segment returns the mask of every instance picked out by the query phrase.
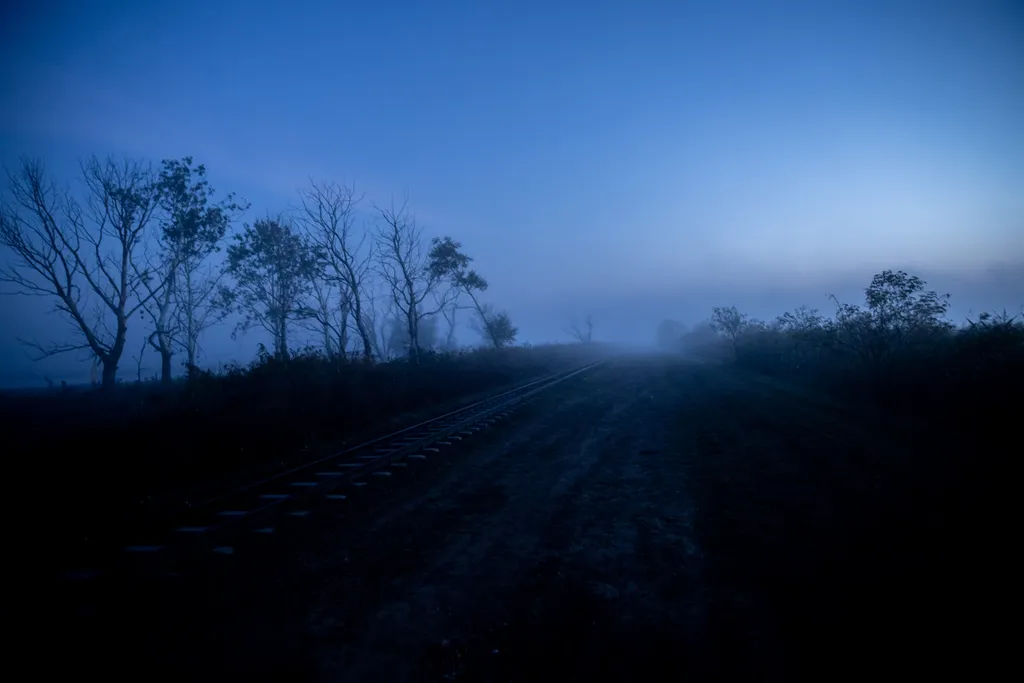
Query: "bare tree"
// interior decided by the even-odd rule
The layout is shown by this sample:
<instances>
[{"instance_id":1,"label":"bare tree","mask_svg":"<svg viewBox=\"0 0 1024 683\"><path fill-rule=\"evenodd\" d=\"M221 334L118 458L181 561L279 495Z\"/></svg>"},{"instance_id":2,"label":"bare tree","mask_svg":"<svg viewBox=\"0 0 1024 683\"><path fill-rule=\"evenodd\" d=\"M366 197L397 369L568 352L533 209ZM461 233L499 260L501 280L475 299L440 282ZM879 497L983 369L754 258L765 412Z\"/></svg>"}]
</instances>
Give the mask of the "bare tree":
<instances>
[{"instance_id":1,"label":"bare tree","mask_svg":"<svg viewBox=\"0 0 1024 683\"><path fill-rule=\"evenodd\" d=\"M152 278L140 278L140 283L146 294L146 303L143 307L144 316L149 318L152 329L144 338L143 353L146 345L150 345L161 357L161 379L164 384L169 384L172 379L172 371L171 362L174 351L177 328L177 318L174 314L175 290L175 283L177 272L177 257L165 254L154 256L144 249L136 267L160 275Z\"/></svg>"},{"instance_id":2,"label":"bare tree","mask_svg":"<svg viewBox=\"0 0 1024 683\"><path fill-rule=\"evenodd\" d=\"M201 258L185 258L181 263L175 289L176 304L174 309L178 334L178 343L184 348L186 355L186 366L190 374L196 370L201 349L199 341L203 331L224 320L228 311L218 303L217 298L224 272Z\"/></svg>"},{"instance_id":3,"label":"bare tree","mask_svg":"<svg viewBox=\"0 0 1024 683\"><path fill-rule=\"evenodd\" d=\"M570 323L569 332L576 341L580 343L591 343L593 335L593 325L592 316L588 314L584 319L582 324L575 320Z\"/></svg>"},{"instance_id":4,"label":"bare tree","mask_svg":"<svg viewBox=\"0 0 1024 683\"><path fill-rule=\"evenodd\" d=\"M431 300L432 306L425 305L444 283L444 276L431 267L423 250L422 231L408 214L405 203L397 209L393 203L390 209L378 208L381 221L376 235L378 271L384 282L399 316L404 320L408 333L408 355L413 362L418 362L421 350L419 331L421 321L440 312L449 303L445 297Z\"/></svg>"},{"instance_id":5,"label":"bare tree","mask_svg":"<svg viewBox=\"0 0 1024 683\"><path fill-rule=\"evenodd\" d=\"M302 220L308 236L324 259L324 276L343 295L338 301L338 306L345 311L345 319L339 329L347 329L349 318L359 336L364 357L369 360L373 357L373 329L366 326L364 310L367 298L367 287L373 256L373 243L365 229L357 232L355 228L355 208L362 197L356 197L353 188L332 183L319 184L310 180L310 187L301 192Z\"/></svg>"},{"instance_id":6,"label":"bare tree","mask_svg":"<svg viewBox=\"0 0 1024 683\"><path fill-rule=\"evenodd\" d=\"M10 200L0 208L0 242L13 252L14 263L0 270L0 281L14 288L8 293L54 298L55 308L74 329L75 340L47 346L31 343L40 358L71 351L87 350L102 363L102 384L106 389L115 385L118 365L124 352L129 322L153 294L139 294L145 281L153 292L160 292L160 284L152 284L153 274L138 268L144 237L155 207L156 194L151 171L146 165L130 159L101 161L94 157L81 164L86 199L83 207L65 190L58 190L47 177L39 161L23 160L19 173L8 173Z\"/></svg>"},{"instance_id":7,"label":"bare tree","mask_svg":"<svg viewBox=\"0 0 1024 683\"><path fill-rule=\"evenodd\" d=\"M149 339L144 337L139 351L138 355L132 358L136 361L136 383L141 384L142 382L142 368L146 350L149 343Z\"/></svg>"},{"instance_id":8,"label":"bare tree","mask_svg":"<svg viewBox=\"0 0 1024 683\"><path fill-rule=\"evenodd\" d=\"M312 295L315 305L311 308L307 328L320 334L324 350L328 357L347 357L350 310L349 303L350 299L341 282L325 273L325 265L322 261L318 267L318 272L311 282Z\"/></svg>"},{"instance_id":9,"label":"bare tree","mask_svg":"<svg viewBox=\"0 0 1024 683\"><path fill-rule=\"evenodd\" d=\"M385 307L390 301L390 296L382 296L371 288L367 288L366 297L362 318L365 329L370 332L372 350L375 357L381 360L386 360L388 356L385 347L382 320L388 318L389 314L386 310L383 315L378 312L379 305L382 301Z\"/></svg>"}]
</instances>

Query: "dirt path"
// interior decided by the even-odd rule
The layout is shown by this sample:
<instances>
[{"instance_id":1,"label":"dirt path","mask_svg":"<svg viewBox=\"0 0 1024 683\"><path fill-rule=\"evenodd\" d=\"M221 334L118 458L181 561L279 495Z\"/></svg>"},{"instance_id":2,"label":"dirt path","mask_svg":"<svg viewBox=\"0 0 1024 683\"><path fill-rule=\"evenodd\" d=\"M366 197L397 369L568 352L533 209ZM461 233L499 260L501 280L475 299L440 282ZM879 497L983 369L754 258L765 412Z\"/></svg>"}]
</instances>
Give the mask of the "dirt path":
<instances>
[{"instance_id":1,"label":"dirt path","mask_svg":"<svg viewBox=\"0 0 1024 683\"><path fill-rule=\"evenodd\" d=\"M384 557L400 557L413 538L420 556L414 571L391 574L360 638L346 648L325 647L323 661L336 680L401 680L423 670L467 676L524 673L574 674L589 679L606 670L609 645L623 640L632 629L657 624L675 632L671 639L684 643L697 637L704 615L696 587L700 586L701 558L692 534L692 496L664 474L663 464L673 447L664 426L671 421L672 402L657 400L672 389L662 367L639 363L619 363L594 374L554 410L538 416L451 473L420 498L382 520L370 533ZM320 608L311 618L311 628L320 632L324 618L362 587L359 579L334 582L321 594ZM623 651L645 645L637 640Z\"/></svg>"},{"instance_id":2,"label":"dirt path","mask_svg":"<svg viewBox=\"0 0 1024 683\"><path fill-rule=\"evenodd\" d=\"M189 680L231 675L233 680L422 681L667 680L680 673L701 680L747 678L778 680L881 661L883 653L918 653L907 636L946 617L958 598L950 590L937 609L932 584L950 577L940 537L959 527L940 477L917 477L917 460L904 442L841 407L717 369L657 359L616 360L515 414L512 421L396 476L362 489L344 512L323 510L293 532L208 570L203 579L107 596L103 614L92 618L115 626L91 626L90 656L108 663L137 653L146 666L180 670Z\"/></svg>"}]
</instances>

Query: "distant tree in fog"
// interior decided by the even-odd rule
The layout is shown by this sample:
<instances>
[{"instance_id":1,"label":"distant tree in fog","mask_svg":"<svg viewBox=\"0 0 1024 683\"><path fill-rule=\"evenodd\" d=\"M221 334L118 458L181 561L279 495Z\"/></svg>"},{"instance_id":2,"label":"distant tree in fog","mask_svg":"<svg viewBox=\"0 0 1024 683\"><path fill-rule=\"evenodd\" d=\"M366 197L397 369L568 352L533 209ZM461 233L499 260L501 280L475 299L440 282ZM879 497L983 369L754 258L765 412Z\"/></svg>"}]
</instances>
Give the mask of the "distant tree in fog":
<instances>
[{"instance_id":1,"label":"distant tree in fog","mask_svg":"<svg viewBox=\"0 0 1024 683\"><path fill-rule=\"evenodd\" d=\"M235 242L228 247L226 271L235 281L235 287L221 289L220 299L224 307L240 314L243 318L236 331L244 331L254 326L260 327L270 333L273 340L275 357L285 361L289 356L289 326L296 321L311 317L310 296L313 278L317 275L318 260L314 250L292 227L284 218L264 218L246 226L242 233L235 235Z\"/></svg>"},{"instance_id":2,"label":"distant tree in fog","mask_svg":"<svg viewBox=\"0 0 1024 683\"><path fill-rule=\"evenodd\" d=\"M383 326L382 335L384 359L389 359L393 356L407 354L409 342L408 329L405 320L395 317L389 317Z\"/></svg>"},{"instance_id":3,"label":"distant tree in fog","mask_svg":"<svg viewBox=\"0 0 1024 683\"><path fill-rule=\"evenodd\" d=\"M162 275L147 270L142 255L148 227L156 207L157 192L150 166L135 160L92 157L81 165L85 201L83 206L67 191L56 188L38 161L24 160L18 173L8 173L8 196L0 208L0 243L12 252L15 261L0 270L0 281L12 287L10 293L55 299L55 310L74 328L76 340L47 346L31 343L40 358L71 351L87 350L102 363L102 387L113 388L126 341L129 322L162 287Z\"/></svg>"},{"instance_id":4,"label":"distant tree in fog","mask_svg":"<svg viewBox=\"0 0 1024 683\"><path fill-rule=\"evenodd\" d=\"M680 347L685 351L693 352L703 350L718 343L721 338L708 319L697 323L683 334L680 343Z\"/></svg>"},{"instance_id":5,"label":"distant tree in fog","mask_svg":"<svg viewBox=\"0 0 1024 683\"><path fill-rule=\"evenodd\" d=\"M659 348L672 349L676 348L686 331L686 327L681 322L674 320L663 320L659 325L656 332L656 343Z\"/></svg>"},{"instance_id":6,"label":"distant tree in fog","mask_svg":"<svg viewBox=\"0 0 1024 683\"><path fill-rule=\"evenodd\" d=\"M392 317L387 320L385 329L386 337L385 348L389 351L389 355L408 354L410 343L406 321L399 317ZM418 327L420 348L421 352L439 346L438 321L437 316L428 316L421 319Z\"/></svg>"},{"instance_id":7,"label":"distant tree in fog","mask_svg":"<svg viewBox=\"0 0 1024 683\"><path fill-rule=\"evenodd\" d=\"M575 320L570 323L569 331L575 341L581 343L591 343L593 336L593 323L592 316L588 314L584 319L582 324Z\"/></svg>"}]
</instances>

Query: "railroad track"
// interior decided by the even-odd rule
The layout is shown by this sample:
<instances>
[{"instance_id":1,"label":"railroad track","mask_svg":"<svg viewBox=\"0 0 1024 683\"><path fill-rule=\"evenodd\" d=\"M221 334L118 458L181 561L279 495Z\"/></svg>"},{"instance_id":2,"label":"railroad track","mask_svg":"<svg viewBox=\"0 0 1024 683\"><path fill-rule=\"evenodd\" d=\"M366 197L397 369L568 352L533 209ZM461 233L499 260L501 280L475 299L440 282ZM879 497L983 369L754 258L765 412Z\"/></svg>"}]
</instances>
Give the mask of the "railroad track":
<instances>
[{"instance_id":1,"label":"railroad track","mask_svg":"<svg viewBox=\"0 0 1024 683\"><path fill-rule=\"evenodd\" d=\"M476 434L508 416L515 408L533 401L544 391L603 363L598 361L524 384L473 404L246 485L191 506L142 532L125 545L77 553L73 559L75 567L60 567L59 577L69 581L85 581L122 572L168 574L175 558L198 553L233 555L239 542L255 535L269 536L283 532L283 523L309 516L316 505L331 504L345 505L352 493L380 478L400 476L402 471Z\"/></svg>"}]
</instances>

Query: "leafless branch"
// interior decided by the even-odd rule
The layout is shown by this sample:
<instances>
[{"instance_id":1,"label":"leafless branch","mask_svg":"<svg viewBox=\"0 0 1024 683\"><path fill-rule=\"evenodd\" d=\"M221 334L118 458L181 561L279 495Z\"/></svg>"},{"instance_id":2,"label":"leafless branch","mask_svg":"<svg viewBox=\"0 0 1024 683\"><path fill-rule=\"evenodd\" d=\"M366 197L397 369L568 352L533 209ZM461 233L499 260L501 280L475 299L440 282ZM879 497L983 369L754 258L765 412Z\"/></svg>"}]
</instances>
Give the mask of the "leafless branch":
<instances>
[{"instance_id":1,"label":"leafless branch","mask_svg":"<svg viewBox=\"0 0 1024 683\"><path fill-rule=\"evenodd\" d=\"M405 323L408 333L410 359L417 362L420 352L419 327L422 320L441 311L448 302L447 294L436 301L434 307L424 306L424 302L439 291L444 279L431 271L423 248L422 231L408 212L406 200L397 207L393 201L389 208L376 207L379 217L376 239L377 270L388 290L395 307Z\"/></svg>"},{"instance_id":2,"label":"leafless branch","mask_svg":"<svg viewBox=\"0 0 1024 683\"><path fill-rule=\"evenodd\" d=\"M324 261L323 268L327 283L336 288L337 300L335 310L345 312L345 319L338 322L337 331L347 330L350 322L355 328L362 344L364 357L373 358L373 331L364 324L364 309L367 295L366 291L373 254L373 242L369 240L365 229L357 234L355 227L355 210L363 196L356 196L353 187L331 183L319 184L311 179L309 187L301 192L301 220L307 235Z\"/></svg>"},{"instance_id":3,"label":"leafless branch","mask_svg":"<svg viewBox=\"0 0 1024 683\"><path fill-rule=\"evenodd\" d=\"M568 331L577 342L582 343L591 343L593 334L593 321L591 315L587 315L583 320L582 324L575 320L571 322Z\"/></svg>"},{"instance_id":4,"label":"leafless branch","mask_svg":"<svg viewBox=\"0 0 1024 683\"><path fill-rule=\"evenodd\" d=\"M8 172L8 195L0 209L0 243L11 251L14 260L0 270L0 282L8 287L6 293L54 298L55 308L70 324L78 340L45 346L37 344L32 346L44 356L87 348L104 364L104 385L112 385L125 342L128 321L147 298L137 299L139 281L135 263L153 208L152 183L147 167L131 160L101 162L94 157L81 165L87 201L85 210L66 190L60 190L48 179L40 162L24 158L17 173Z\"/></svg>"}]
</instances>

